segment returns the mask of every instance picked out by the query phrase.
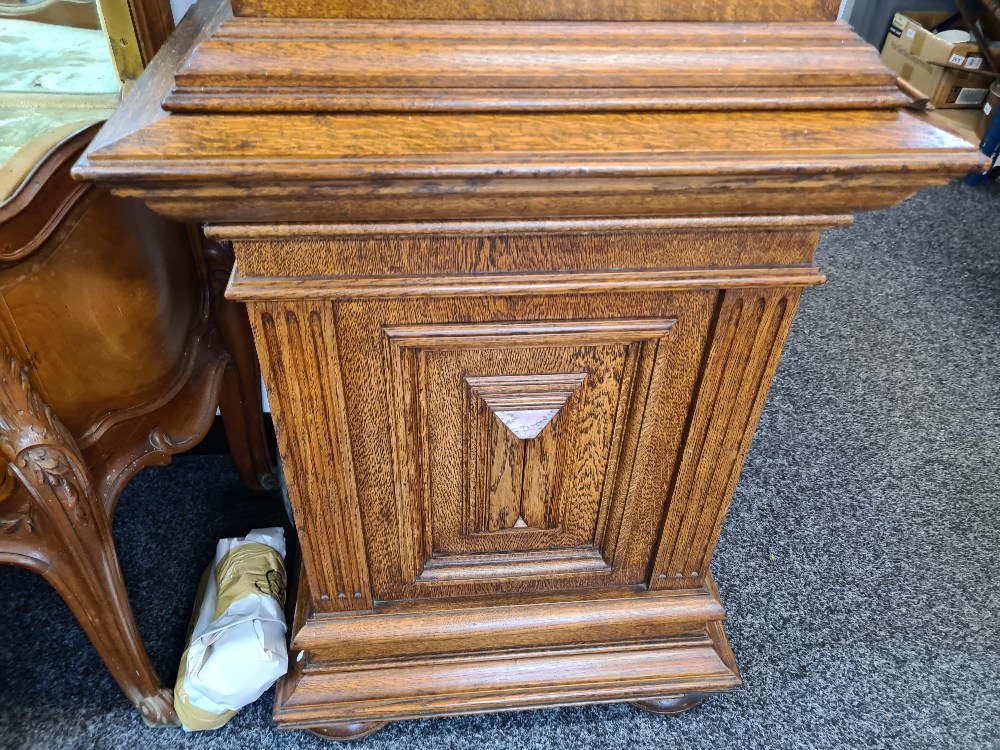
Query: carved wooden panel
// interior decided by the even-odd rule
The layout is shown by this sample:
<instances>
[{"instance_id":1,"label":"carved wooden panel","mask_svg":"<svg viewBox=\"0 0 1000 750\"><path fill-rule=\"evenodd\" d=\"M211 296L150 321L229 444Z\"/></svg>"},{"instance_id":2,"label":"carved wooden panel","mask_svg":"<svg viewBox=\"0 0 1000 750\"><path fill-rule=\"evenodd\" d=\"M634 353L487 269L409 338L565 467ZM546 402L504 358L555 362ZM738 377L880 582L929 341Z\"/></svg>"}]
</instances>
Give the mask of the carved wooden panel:
<instances>
[{"instance_id":1,"label":"carved wooden panel","mask_svg":"<svg viewBox=\"0 0 1000 750\"><path fill-rule=\"evenodd\" d=\"M672 318L594 321L432 325L387 328L385 332L396 348L389 367L404 369L411 376L399 378L403 403L424 397L426 404L413 418L399 421L400 444L415 435L416 451L396 459L427 476L415 486L428 492L422 503L430 508L430 522L421 528L435 563L447 564L440 556L531 550L545 551L594 545L597 515L613 503L614 474L608 475L607 463L621 452L624 443L614 439L616 418L627 419L630 410L644 405L624 404L618 409L627 360L638 360L643 349L655 348L674 324ZM536 410L511 408L530 399L524 391L529 381L543 384L538 395L546 408ZM518 521L524 506L551 517L546 529ZM649 382L653 359L647 356L636 380ZM563 406L566 410L549 430L540 429L545 414L554 418ZM484 529L476 529L475 519L492 514ZM550 481L560 481L553 495L543 496ZM486 539L475 531L502 531ZM477 575L465 564L460 575ZM512 435L504 416L521 435ZM419 447L425 440L434 450ZM492 575L492 566L479 575ZM595 549L593 560L605 551ZM522 388L520 397L510 390ZM426 470L419 465L424 455Z\"/></svg>"},{"instance_id":2,"label":"carved wooden panel","mask_svg":"<svg viewBox=\"0 0 1000 750\"><path fill-rule=\"evenodd\" d=\"M675 457L713 293L694 292L675 295L593 295L584 299L585 314L570 320L568 298L350 302L335 305L352 442L375 597L385 599L637 583L644 579L652 549L642 541L629 545L633 522L658 524L663 498L652 490L652 473L664 475ZM661 444L645 433L656 426L663 431ZM495 315L505 307L507 320L476 322Z\"/></svg>"},{"instance_id":3,"label":"carved wooden panel","mask_svg":"<svg viewBox=\"0 0 1000 750\"><path fill-rule=\"evenodd\" d=\"M471 417L466 441L468 448L465 470L469 480L469 502L466 532L479 534L513 529L544 530L557 528L561 521L560 504L561 465L558 461L560 442L560 412L587 377L587 373L556 373L535 375L466 376L468 413Z\"/></svg>"}]
</instances>

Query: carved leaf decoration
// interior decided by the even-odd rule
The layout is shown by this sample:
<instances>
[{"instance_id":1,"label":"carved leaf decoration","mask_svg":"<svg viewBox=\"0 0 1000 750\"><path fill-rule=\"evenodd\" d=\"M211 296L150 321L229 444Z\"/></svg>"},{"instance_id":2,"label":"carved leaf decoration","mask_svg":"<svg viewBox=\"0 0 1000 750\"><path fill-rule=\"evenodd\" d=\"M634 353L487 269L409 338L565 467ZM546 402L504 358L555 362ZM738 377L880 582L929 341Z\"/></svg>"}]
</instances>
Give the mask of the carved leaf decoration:
<instances>
[{"instance_id":1,"label":"carved leaf decoration","mask_svg":"<svg viewBox=\"0 0 1000 750\"><path fill-rule=\"evenodd\" d=\"M7 534L14 534L23 529L29 532L34 532L35 528L35 524L30 503L26 503L19 509L14 517L7 519L0 519L0 532Z\"/></svg>"},{"instance_id":2,"label":"carved leaf decoration","mask_svg":"<svg viewBox=\"0 0 1000 750\"><path fill-rule=\"evenodd\" d=\"M84 500L93 493L89 480L85 472L83 459L72 436L31 385L28 367L22 364L5 345L0 353L0 456L8 461L11 469L39 500L38 491L43 488L63 506L65 512L78 523L86 523L88 516Z\"/></svg>"},{"instance_id":3,"label":"carved leaf decoration","mask_svg":"<svg viewBox=\"0 0 1000 750\"><path fill-rule=\"evenodd\" d=\"M32 474L62 500L63 504L76 520L86 521L86 512L81 502L83 496L89 489L76 470L63 450L52 446L38 446L24 451L17 457L16 464L23 472Z\"/></svg>"},{"instance_id":4,"label":"carved leaf decoration","mask_svg":"<svg viewBox=\"0 0 1000 750\"><path fill-rule=\"evenodd\" d=\"M2 476L0 476L0 504L12 497L16 490L20 487L20 483L8 462L2 469Z\"/></svg>"}]
</instances>

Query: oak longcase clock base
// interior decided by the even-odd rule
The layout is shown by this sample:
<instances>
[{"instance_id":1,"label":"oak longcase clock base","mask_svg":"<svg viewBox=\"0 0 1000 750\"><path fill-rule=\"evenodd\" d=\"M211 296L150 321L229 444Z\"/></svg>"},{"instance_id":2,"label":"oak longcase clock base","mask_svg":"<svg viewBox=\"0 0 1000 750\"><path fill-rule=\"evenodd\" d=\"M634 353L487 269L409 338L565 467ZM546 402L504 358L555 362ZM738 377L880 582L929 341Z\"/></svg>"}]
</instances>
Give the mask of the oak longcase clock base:
<instances>
[{"instance_id":1,"label":"oak longcase clock base","mask_svg":"<svg viewBox=\"0 0 1000 750\"><path fill-rule=\"evenodd\" d=\"M514 293L495 296L496 272L457 275L448 289L415 290L412 276L385 276L373 291L335 275L269 278L267 292L256 281L273 249L267 238L234 241L243 263L231 280L229 294L245 297L272 401L290 501L298 528L303 563L291 647L299 658L276 692L275 722L341 739L360 737L388 721L559 705L632 702L653 711L681 711L709 693L736 689L741 680L722 627L725 613L708 571L711 555L803 287L823 280L814 266L742 268L736 279L708 266L717 239L703 232L639 232L619 236L578 233L496 234L488 239L442 234L419 239L424 253L409 252L413 239L398 237L406 262L449 262L478 253L481 242L493 243L492 257L558 264L561 253L591 253L603 263L640 241L646 253L685 260L690 266L618 278L603 269L577 294L574 274L526 276ZM798 226L766 233L733 228L722 239L759 263L779 254L809 258L818 234ZM374 250L380 239L359 241L323 236L282 245L309 262L345 262Z\"/></svg>"},{"instance_id":2,"label":"oak longcase clock base","mask_svg":"<svg viewBox=\"0 0 1000 750\"><path fill-rule=\"evenodd\" d=\"M305 597L299 596L292 646L303 648L301 658L278 686L273 717L281 727L308 729L327 738L345 740L366 736L390 721L474 713L596 703L629 702L652 713L679 713L694 707L710 693L736 689L742 682L722 626L724 611L710 577L705 588L648 592L635 591L595 592L590 596L543 595L426 602L380 606L373 612L330 615L307 615Z\"/></svg>"},{"instance_id":3,"label":"oak longcase clock base","mask_svg":"<svg viewBox=\"0 0 1000 750\"><path fill-rule=\"evenodd\" d=\"M577 280L527 278L518 294L500 297L479 289L408 295L412 278L389 279L400 289L352 296L357 287L332 276L310 279L325 289L292 299L261 299L253 275L266 244L236 241L246 264L231 279L230 294L245 295L278 425L289 496L300 533L303 568L291 647L303 655L277 692L275 721L345 740L374 730L381 721L604 702L642 702L647 709L679 710L702 694L738 688L740 678L721 626L725 613L708 572L712 550L803 286L822 280L815 267L752 270L754 287L701 288L698 268L679 269L645 289L643 274L578 295L557 287ZM515 253L545 244L551 256L568 249L613 255L636 237L553 234L494 240ZM812 250L813 232L732 233L748 253ZM649 252L711 252L712 238L695 232L641 235ZM478 239L433 236L426 247L444 261L472 252ZM341 258L347 250L339 239L295 240L303 258ZM284 296L302 281L290 278L268 282ZM457 277L462 284L495 283L483 274ZM306 430L290 422L309 414Z\"/></svg>"}]
</instances>

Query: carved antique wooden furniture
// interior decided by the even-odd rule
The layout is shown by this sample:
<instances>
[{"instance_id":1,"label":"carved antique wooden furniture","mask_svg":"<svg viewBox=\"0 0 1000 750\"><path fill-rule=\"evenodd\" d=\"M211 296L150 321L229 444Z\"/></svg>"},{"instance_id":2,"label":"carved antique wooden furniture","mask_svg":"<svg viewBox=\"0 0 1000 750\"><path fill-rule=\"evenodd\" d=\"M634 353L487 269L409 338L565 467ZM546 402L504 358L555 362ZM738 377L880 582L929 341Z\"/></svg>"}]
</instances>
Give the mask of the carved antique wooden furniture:
<instances>
[{"instance_id":1,"label":"carved antique wooden furniture","mask_svg":"<svg viewBox=\"0 0 1000 750\"><path fill-rule=\"evenodd\" d=\"M105 189L73 182L69 169L118 101L119 80L94 8L71 7L73 25L60 29L54 2L9 16L0 8L5 43L69 39L69 51L39 47L1 50L0 107L4 138L0 161L0 562L29 568L43 575L64 598L125 694L149 724L175 724L171 695L152 667L133 618L113 544L111 519L119 496L130 479L145 466L168 463L172 455L193 446L210 427L220 402L231 446L243 479L258 490L272 478L264 439L258 369L254 360L248 321L241 305L225 301L221 295L233 263L229 248L213 243L203 253L197 232L156 215L139 201L114 197ZM53 28L36 28L41 10Z\"/></svg>"},{"instance_id":2,"label":"carved antique wooden furniture","mask_svg":"<svg viewBox=\"0 0 1000 750\"><path fill-rule=\"evenodd\" d=\"M302 655L277 690L275 721L345 739L396 719L569 704L631 700L647 710L673 712L741 684L708 566L801 292L824 279L812 260L821 229L850 222L849 212L892 205L923 186L963 173L978 161L973 148L901 108L906 102L875 53L839 22L832 1L496 0L233 0L204 0L81 160L77 175L103 182L173 218L208 222L210 235L233 243L237 264L227 294L248 303L273 410L304 563L291 644Z\"/></svg>"}]
</instances>

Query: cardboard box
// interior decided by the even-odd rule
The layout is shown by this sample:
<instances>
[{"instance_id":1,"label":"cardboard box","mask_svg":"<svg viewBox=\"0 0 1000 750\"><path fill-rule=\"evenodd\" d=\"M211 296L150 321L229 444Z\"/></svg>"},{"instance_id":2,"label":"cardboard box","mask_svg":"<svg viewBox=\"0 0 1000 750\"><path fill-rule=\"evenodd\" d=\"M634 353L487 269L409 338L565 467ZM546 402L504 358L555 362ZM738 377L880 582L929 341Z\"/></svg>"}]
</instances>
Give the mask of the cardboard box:
<instances>
[{"instance_id":1,"label":"cardboard box","mask_svg":"<svg viewBox=\"0 0 1000 750\"><path fill-rule=\"evenodd\" d=\"M926 62L956 69L977 70L984 66L983 54L975 40L958 43L950 43L935 35L931 29L952 17L949 13L908 11L895 14L888 34L897 38L908 53ZM963 20L960 19L947 28L954 30L969 31Z\"/></svg>"},{"instance_id":2,"label":"cardboard box","mask_svg":"<svg viewBox=\"0 0 1000 750\"><path fill-rule=\"evenodd\" d=\"M942 40L928 30L948 17L948 13L896 13L880 55L884 64L927 96L935 108L977 108L982 106L987 96L991 78L975 73L983 64L982 53L974 41L955 44Z\"/></svg>"}]
</instances>

